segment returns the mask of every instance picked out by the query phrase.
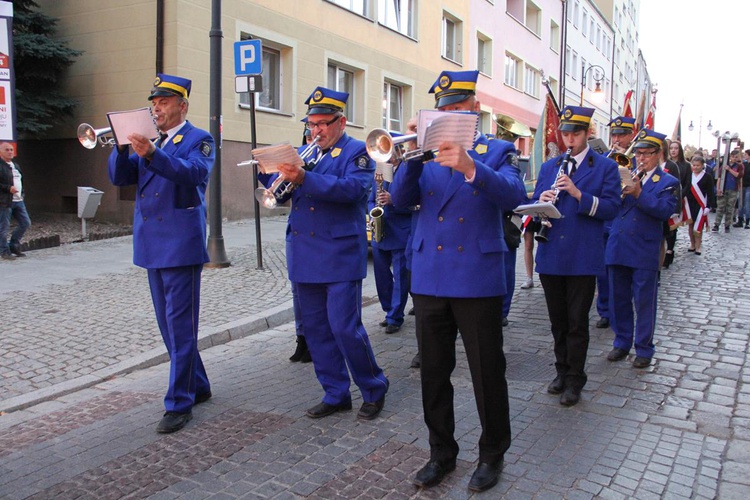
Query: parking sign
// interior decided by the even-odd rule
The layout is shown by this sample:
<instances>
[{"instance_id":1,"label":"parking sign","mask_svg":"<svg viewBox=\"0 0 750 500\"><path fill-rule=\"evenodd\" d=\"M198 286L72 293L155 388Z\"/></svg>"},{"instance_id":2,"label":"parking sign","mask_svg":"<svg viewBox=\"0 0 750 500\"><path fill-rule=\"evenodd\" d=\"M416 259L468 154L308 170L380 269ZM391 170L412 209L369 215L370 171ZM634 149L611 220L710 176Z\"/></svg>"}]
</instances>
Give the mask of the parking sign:
<instances>
[{"instance_id":1,"label":"parking sign","mask_svg":"<svg viewBox=\"0 0 750 500\"><path fill-rule=\"evenodd\" d=\"M242 40L234 43L235 67L235 75L237 76L262 74L262 44L260 40Z\"/></svg>"}]
</instances>

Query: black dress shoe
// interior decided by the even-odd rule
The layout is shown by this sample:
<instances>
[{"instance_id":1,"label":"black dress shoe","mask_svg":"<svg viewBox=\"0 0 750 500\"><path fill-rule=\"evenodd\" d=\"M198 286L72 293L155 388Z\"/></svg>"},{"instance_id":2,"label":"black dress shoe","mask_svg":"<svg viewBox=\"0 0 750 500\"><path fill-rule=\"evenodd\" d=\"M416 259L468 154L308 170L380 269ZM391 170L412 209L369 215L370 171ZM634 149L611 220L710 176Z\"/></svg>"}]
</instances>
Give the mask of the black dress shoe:
<instances>
[{"instance_id":1,"label":"black dress shoe","mask_svg":"<svg viewBox=\"0 0 750 500\"><path fill-rule=\"evenodd\" d=\"M610 325L610 321L609 319L605 317L601 317L597 322L596 324L596 328L608 328Z\"/></svg>"},{"instance_id":2,"label":"black dress shoe","mask_svg":"<svg viewBox=\"0 0 750 500\"><path fill-rule=\"evenodd\" d=\"M619 361L625 359L628 355L628 351L621 349L617 348L613 348L606 357L608 361Z\"/></svg>"},{"instance_id":3,"label":"black dress shoe","mask_svg":"<svg viewBox=\"0 0 750 500\"><path fill-rule=\"evenodd\" d=\"M9 252L2 253L0 256L3 260L15 260L16 258L13 254L8 251Z\"/></svg>"},{"instance_id":4,"label":"black dress shoe","mask_svg":"<svg viewBox=\"0 0 750 500\"><path fill-rule=\"evenodd\" d=\"M20 247L14 246L10 246L12 247L9 247L11 253L18 257L25 257L26 255L25 253L21 251Z\"/></svg>"},{"instance_id":5,"label":"black dress shoe","mask_svg":"<svg viewBox=\"0 0 750 500\"><path fill-rule=\"evenodd\" d=\"M372 420L376 418L381 412L384 406L384 401L385 397L382 398L374 402L364 402L359 410L357 415L357 419L364 420Z\"/></svg>"},{"instance_id":6,"label":"black dress shoe","mask_svg":"<svg viewBox=\"0 0 750 500\"><path fill-rule=\"evenodd\" d=\"M388 324L387 320L384 320L379 323L379 326L383 327L387 327L388 325Z\"/></svg>"},{"instance_id":7,"label":"black dress shoe","mask_svg":"<svg viewBox=\"0 0 750 500\"><path fill-rule=\"evenodd\" d=\"M632 366L635 368L644 368L648 367L651 363L651 358L636 356L636 357L633 362Z\"/></svg>"},{"instance_id":8,"label":"black dress shoe","mask_svg":"<svg viewBox=\"0 0 750 500\"><path fill-rule=\"evenodd\" d=\"M194 402L195 405L203 403L207 401L212 397L212 393L210 391L205 393L200 394L196 394Z\"/></svg>"},{"instance_id":9,"label":"black dress shoe","mask_svg":"<svg viewBox=\"0 0 750 500\"><path fill-rule=\"evenodd\" d=\"M548 386L547 389L548 393L553 394L561 394L564 389L564 378L558 375Z\"/></svg>"},{"instance_id":10,"label":"black dress shoe","mask_svg":"<svg viewBox=\"0 0 750 500\"><path fill-rule=\"evenodd\" d=\"M157 433L172 433L178 431L183 428L192 417L192 412L184 413L171 412L167 411L156 428Z\"/></svg>"},{"instance_id":11,"label":"black dress shoe","mask_svg":"<svg viewBox=\"0 0 750 500\"><path fill-rule=\"evenodd\" d=\"M506 317L505 316L502 320L502 326L504 327L508 326L509 322L508 318Z\"/></svg>"},{"instance_id":12,"label":"black dress shoe","mask_svg":"<svg viewBox=\"0 0 750 500\"><path fill-rule=\"evenodd\" d=\"M412 360L410 366L412 368L420 368L421 364L421 354L417 353Z\"/></svg>"},{"instance_id":13,"label":"black dress shoe","mask_svg":"<svg viewBox=\"0 0 750 500\"><path fill-rule=\"evenodd\" d=\"M288 359L293 362L297 362L302 360L306 353L309 353L305 337L302 335L296 335L296 349L292 356Z\"/></svg>"},{"instance_id":14,"label":"black dress shoe","mask_svg":"<svg viewBox=\"0 0 750 500\"><path fill-rule=\"evenodd\" d=\"M469 490L475 492L481 492L491 488L497 484L503 463L502 460L497 464L495 465L483 462L478 465L470 480L468 487Z\"/></svg>"},{"instance_id":15,"label":"black dress shoe","mask_svg":"<svg viewBox=\"0 0 750 500\"><path fill-rule=\"evenodd\" d=\"M306 415L311 418L320 418L328 416L340 411L347 411L352 409L352 405L351 401L346 402L338 405L333 405L323 402L322 402L306 411Z\"/></svg>"},{"instance_id":16,"label":"black dress shoe","mask_svg":"<svg viewBox=\"0 0 750 500\"><path fill-rule=\"evenodd\" d=\"M417 486L423 488L428 488L439 484L447 474L455 470L457 460L453 459L452 460L444 461L431 460L421 469L417 473L413 482Z\"/></svg>"},{"instance_id":17,"label":"black dress shoe","mask_svg":"<svg viewBox=\"0 0 750 500\"><path fill-rule=\"evenodd\" d=\"M401 327L397 325L392 324L388 324L386 327L385 332L386 334L390 334L395 333L399 331Z\"/></svg>"},{"instance_id":18,"label":"black dress shoe","mask_svg":"<svg viewBox=\"0 0 750 500\"><path fill-rule=\"evenodd\" d=\"M414 316L415 314L414 307L413 307L408 311L407 315L411 315Z\"/></svg>"},{"instance_id":19,"label":"black dress shoe","mask_svg":"<svg viewBox=\"0 0 750 500\"><path fill-rule=\"evenodd\" d=\"M567 387L563 393L560 398L560 404L564 406L572 406L578 403L580 399L580 394L581 390L573 387Z\"/></svg>"}]
</instances>

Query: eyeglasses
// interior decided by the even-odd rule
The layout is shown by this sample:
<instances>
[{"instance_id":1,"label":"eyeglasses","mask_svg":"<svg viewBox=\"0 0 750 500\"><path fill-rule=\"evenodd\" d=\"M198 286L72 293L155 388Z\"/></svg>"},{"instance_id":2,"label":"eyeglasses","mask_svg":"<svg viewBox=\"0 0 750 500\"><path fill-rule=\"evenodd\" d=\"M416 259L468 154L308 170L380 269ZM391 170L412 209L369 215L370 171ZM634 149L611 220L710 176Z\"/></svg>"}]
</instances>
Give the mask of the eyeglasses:
<instances>
[{"instance_id":1,"label":"eyeglasses","mask_svg":"<svg viewBox=\"0 0 750 500\"><path fill-rule=\"evenodd\" d=\"M316 122L318 123L308 122L304 125L307 129L312 130L317 127L323 129L324 129L331 125L342 117L342 115L337 115L337 116L330 120L326 122Z\"/></svg>"},{"instance_id":2,"label":"eyeglasses","mask_svg":"<svg viewBox=\"0 0 750 500\"><path fill-rule=\"evenodd\" d=\"M636 157L637 156L647 156L649 157L655 155L659 151L655 150L653 150L647 151L639 150L634 153Z\"/></svg>"}]
</instances>

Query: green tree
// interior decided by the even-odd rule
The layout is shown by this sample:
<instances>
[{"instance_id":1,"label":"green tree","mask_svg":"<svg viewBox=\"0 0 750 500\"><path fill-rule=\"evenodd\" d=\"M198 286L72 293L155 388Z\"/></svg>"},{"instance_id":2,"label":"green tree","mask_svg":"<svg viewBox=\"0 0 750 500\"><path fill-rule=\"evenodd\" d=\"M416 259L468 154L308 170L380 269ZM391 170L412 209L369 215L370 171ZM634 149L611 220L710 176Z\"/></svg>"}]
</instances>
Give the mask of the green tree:
<instances>
[{"instance_id":1,"label":"green tree","mask_svg":"<svg viewBox=\"0 0 750 500\"><path fill-rule=\"evenodd\" d=\"M39 12L39 5L32 0L13 0L14 17L13 22L13 38L16 96L17 129L19 136L32 137L40 137L63 117L69 117L77 104L76 100L67 97L60 92L60 81L64 72L82 52L68 47L67 43L55 38L57 19Z\"/></svg>"}]
</instances>

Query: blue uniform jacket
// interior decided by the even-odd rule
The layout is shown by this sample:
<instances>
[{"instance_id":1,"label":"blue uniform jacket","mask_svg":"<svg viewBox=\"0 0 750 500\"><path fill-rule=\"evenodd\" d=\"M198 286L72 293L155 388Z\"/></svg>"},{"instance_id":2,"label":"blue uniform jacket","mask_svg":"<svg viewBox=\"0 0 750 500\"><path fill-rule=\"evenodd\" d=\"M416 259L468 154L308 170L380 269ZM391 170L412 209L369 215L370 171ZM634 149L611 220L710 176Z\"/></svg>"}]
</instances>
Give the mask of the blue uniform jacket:
<instances>
[{"instance_id":1,"label":"blue uniform jacket","mask_svg":"<svg viewBox=\"0 0 750 500\"><path fill-rule=\"evenodd\" d=\"M552 226L548 232L549 242L538 244L536 256L536 272L542 274L572 276L586 276L602 274L604 270L604 221L613 219L617 213L621 198L621 184L616 163L590 149L573 175L572 180L582 194L580 202L564 191L560 192L556 206L563 217L558 219L551 219ZM533 197L537 202L542 192L550 189L554 183L562 160L562 155L544 163L541 167Z\"/></svg>"},{"instance_id":2,"label":"blue uniform jacket","mask_svg":"<svg viewBox=\"0 0 750 500\"><path fill-rule=\"evenodd\" d=\"M206 218L205 193L214 160L214 143L210 134L187 122L169 142L156 150L151 160L142 159L135 154L121 153L115 148L110 155L108 163L109 176L112 183L117 186L137 184L133 232L134 264L149 269L163 268L202 264L209 260L206 248Z\"/></svg>"},{"instance_id":3,"label":"blue uniform jacket","mask_svg":"<svg viewBox=\"0 0 750 500\"><path fill-rule=\"evenodd\" d=\"M384 212L383 216L384 224L384 238L379 242L372 241L372 246L386 251L399 250L405 249L411 229L412 210L408 209L398 208L391 204L383 207ZM368 209L371 210L376 206L376 195L377 185L373 181L373 187L368 202ZM383 190L390 192L391 182L383 182Z\"/></svg>"},{"instance_id":4,"label":"blue uniform jacket","mask_svg":"<svg viewBox=\"0 0 750 500\"><path fill-rule=\"evenodd\" d=\"M638 199L632 196L626 196L622 202L619 212L613 222L606 250L605 261L607 265L620 265L640 269L657 271L660 267L660 249L663 236L663 222L677 211L680 184L679 180L657 167L643 186L641 194Z\"/></svg>"},{"instance_id":5,"label":"blue uniform jacket","mask_svg":"<svg viewBox=\"0 0 750 500\"><path fill-rule=\"evenodd\" d=\"M367 252L366 219L367 201L374 177L375 164L366 154L365 143L343 134L334 146L318 161L313 170L306 173L303 183L291 193L292 205L287 228L286 241L287 263L289 278L292 282L305 283L328 283L361 280L365 278L367 271ZM258 177L268 186L277 175Z\"/></svg>"},{"instance_id":6,"label":"blue uniform jacket","mask_svg":"<svg viewBox=\"0 0 750 500\"><path fill-rule=\"evenodd\" d=\"M489 140L483 136L476 140L468 154L475 160L476 171L473 183L467 183L463 175L431 161L425 164L418 160L412 160L398 169L390 189L395 207L404 208L420 205L420 210L412 240L412 293L444 297L488 297L506 294L504 266L504 255L508 251L503 234L502 212L512 210L525 200L525 192L518 168L511 161L516 148L509 142L498 140Z\"/></svg>"}]
</instances>

